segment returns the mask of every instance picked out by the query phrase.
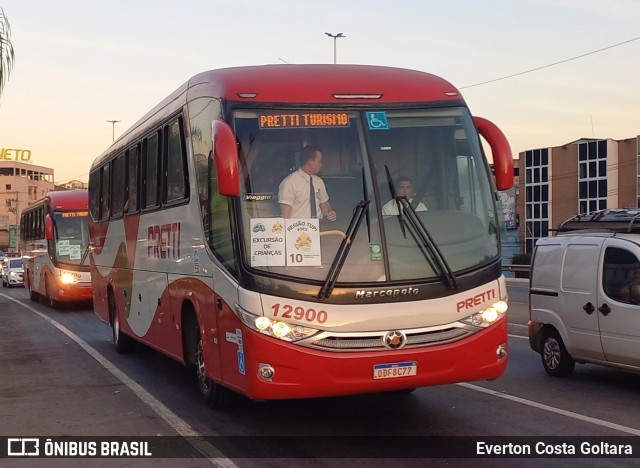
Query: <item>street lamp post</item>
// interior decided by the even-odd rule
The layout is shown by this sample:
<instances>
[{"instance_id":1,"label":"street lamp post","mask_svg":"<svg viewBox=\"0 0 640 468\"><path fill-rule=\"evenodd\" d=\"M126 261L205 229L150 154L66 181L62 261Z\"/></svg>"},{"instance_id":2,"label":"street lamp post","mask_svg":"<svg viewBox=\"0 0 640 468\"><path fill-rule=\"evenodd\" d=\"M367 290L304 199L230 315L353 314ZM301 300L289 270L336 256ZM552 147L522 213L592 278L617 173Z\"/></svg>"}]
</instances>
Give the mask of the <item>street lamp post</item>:
<instances>
[{"instance_id":1,"label":"street lamp post","mask_svg":"<svg viewBox=\"0 0 640 468\"><path fill-rule=\"evenodd\" d=\"M121 121L115 120L108 120L105 122L111 123L112 125L112 142L116 141L115 140L115 124Z\"/></svg>"},{"instance_id":2,"label":"street lamp post","mask_svg":"<svg viewBox=\"0 0 640 468\"><path fill-rule=\"evenodd\" d=\"M338 38L342 38L346 37L343 33L339 33L335 35L327 32L324 34L332 38L333 38L333 63L336 64L337 62L337 48L336 44Z\"/></svg>"}]
</instances>

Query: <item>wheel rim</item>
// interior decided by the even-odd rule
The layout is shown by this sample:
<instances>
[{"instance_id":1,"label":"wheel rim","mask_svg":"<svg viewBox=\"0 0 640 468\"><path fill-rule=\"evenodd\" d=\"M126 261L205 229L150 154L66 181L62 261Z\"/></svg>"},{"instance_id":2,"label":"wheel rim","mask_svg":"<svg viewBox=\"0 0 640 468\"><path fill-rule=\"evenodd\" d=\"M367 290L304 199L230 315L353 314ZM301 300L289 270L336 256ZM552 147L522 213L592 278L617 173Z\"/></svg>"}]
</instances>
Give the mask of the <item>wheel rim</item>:
<instances>
[{"instance_id":1,"label":"wheel rim","mask_svg":"<svg viewBox=\"0 0 640 468\"><path fill-rule=\"evenodd\" d=\"M561 352L559 343L553 338L548 338L545 342L543 351L544 361L547 367L552 370L556 370L559 366L561 358Z\"/></svg>"},{"instance_id":2,"label":"wheel rim","mask_svg":"<svg viewBox=\"0 0 640 468\"><path fill-rule=\"evenodd\" d=\"M118 344L119 332L120 331L118 315L113 310L113 324L112 328L113 336L113 341L116 346Z\"/></svg>"},{"instance_id":3,"label":"wheel rim","mask_svg":"<svg viewBox=\"0 0 640 468\"><path fill-rule=\"evenodd\" d=\"M208 394L211 390L211 383L206 374L203 355L202 342L203 341L199 340L196 349L196 364L197 376L200 388L203 394Z\"/></svg>"},{"instance_id":4,"label":"wheel rim","mask_svg":"<svg viewBox=\"0 0 640 468\"><path fill-rule=\"evenodd\" d=\"M49 306L53 308L55 302L51 295L51 293L49 281L47 277L45 280L45 290Z\"/></svg>"}]
</instances>

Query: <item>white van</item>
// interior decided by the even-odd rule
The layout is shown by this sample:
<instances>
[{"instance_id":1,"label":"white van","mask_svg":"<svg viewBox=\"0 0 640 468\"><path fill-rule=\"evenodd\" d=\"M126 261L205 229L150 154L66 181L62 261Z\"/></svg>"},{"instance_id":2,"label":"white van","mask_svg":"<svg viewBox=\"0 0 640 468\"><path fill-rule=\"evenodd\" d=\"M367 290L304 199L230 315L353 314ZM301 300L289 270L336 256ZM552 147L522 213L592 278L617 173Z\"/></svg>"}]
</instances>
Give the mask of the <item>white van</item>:
<instances>
[{"instance_id":1,"label":"white van","mask_svg":"<svg viewBox=\"0 0 640 468\"><path fill-rule=\"evenodd\" d=\"M529 341L532 349L541 354L543 365L547 373L553 376L566 376L572 372L576 363L596 363L640 372L640 210L606 210L595 214L572 218L559 227L563 234L538 240L533 257L530 284L530 300Z\"/></svg>"}]
</instances>

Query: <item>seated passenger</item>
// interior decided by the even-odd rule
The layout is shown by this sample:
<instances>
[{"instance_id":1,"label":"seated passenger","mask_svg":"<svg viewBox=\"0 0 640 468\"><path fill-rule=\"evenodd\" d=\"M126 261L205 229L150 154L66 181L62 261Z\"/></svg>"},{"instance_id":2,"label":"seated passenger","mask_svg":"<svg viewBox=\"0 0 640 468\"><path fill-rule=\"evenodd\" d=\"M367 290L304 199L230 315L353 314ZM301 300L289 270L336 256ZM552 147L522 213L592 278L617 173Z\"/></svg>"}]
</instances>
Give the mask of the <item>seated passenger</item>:
<instances>
[{"instance_id":1,"label":"seated passenger","mask_svg":"<svg viewBox=\"0 0 640 468\"><path fill-rule=\"evenodd\" d=\"M616 298L622 302L633 303L637 303L637 300L634 299L631 293L631 287L634 285L640 285L640 268L633 270L630 281L621 288Z\"/></svg>"},{"instance_id":2,"label":"seated passenger","mask_svg":"<svg viewBox=\"0 0 640 468\"><path fill-rule=\"evenodd\" d=\"M396 196L401 197L401 196L406 197L410 204L412 203L415 193L412 184L412 180L406 176L400 176L397 181L396 188ZM399 203L394 198L383 205L382 210L382 214L385 216L398 215L399 213L398 209ZM427 207L424 203L420 202L415 207L415 211L427 211Z\"/></svg>"}]
</instances>

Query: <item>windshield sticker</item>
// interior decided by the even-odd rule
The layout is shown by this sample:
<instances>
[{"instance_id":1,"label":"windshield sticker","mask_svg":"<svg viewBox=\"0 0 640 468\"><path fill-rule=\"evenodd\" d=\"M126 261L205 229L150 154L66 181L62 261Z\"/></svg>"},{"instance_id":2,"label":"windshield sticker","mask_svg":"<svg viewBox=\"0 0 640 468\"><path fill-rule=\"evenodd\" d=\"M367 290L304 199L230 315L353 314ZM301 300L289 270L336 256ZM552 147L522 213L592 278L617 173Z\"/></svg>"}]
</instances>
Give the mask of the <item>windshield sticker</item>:
<instances>
[{"instance_id":1,"label":"windshield sticker","mask_svg":"<svg viewBox=\"0 0 640 468\"><path fill-rule=\"evenodd\" d=\"M65 256L69 255L70 246L69 245L69 240L61 240L56 243L57 248L57 255L60 256Z\"/></svg>"},{"instance_id":2,"label":"windshield sticker","mask_svg":"<svg viewBox=\"0 0 640 468\"><path fill-rule=\"evenodd\" d=\"M315 218L306 218L302 219L286 219L286 238L287 266L321 266L321 257L320 238L319 219Z\"/></svg>"},{"instance_id":3,"label":"windshield sticker","mask_svg":"<svg viewBox=\"0 0 640 468\"><path fill-rule=\"evenodd\" d=\"M284 218L251 218L250 223L251 247L251 266L285 266L286 262L285 255L285 251Z\"/></svg>"},{"instance_id":4,"label":"windshield sticker","mask_svg":"<svg viewBox=\"0 0 640 468\"><path fill-rule=\"evenodd\" d=\"M81 250L80 245L73 245L69 246L68 252L70 260L80 260L81 258Z\"/></svg>"},{"instance_id":5,"label":"windshield sticker","mask_svg":"<svg viewBox=\"0 0 640 468\"><path fill-rule=\"evenodd\" d=\"M380 244L370 244L369 248L370 252L370 259L373 261L381 261L382 259L382 250Z\"/></svg>"},{"instance_id":6,"label":"windshield sticker","mask_svg":"<svg viewBox=\"0 0 640 468\"><path fill-rule=\"evenodd\" d=\"M319 219L305 218L295 219L280 218L251 218L250 223L251 249L251 267L264 266L302 266L321 266L321 253Z\"/></svg>"},{"instance_id":7,"label":"windshield sticker","mask_svg":"<svg viewBox=\"0 0 640 468\"><path fill-rule=\"evenodd\" d=\"M367 112L366 117L368 125L369 130L388 130L389 128L387 119L386 112Z\"/></svg>"},{"instance_id":8,"label":"windshield sticker","mask_svg":"<svg viewBox=\"0 0 640 468\"><path fill-rule=\"evenodd\" d=\"M347 113L329 112L312 112L310 113L278 114L263 114L259 115L259 127L265 129L307 128L350 127L349 115Z\"/></svg>"}]
</instances>

